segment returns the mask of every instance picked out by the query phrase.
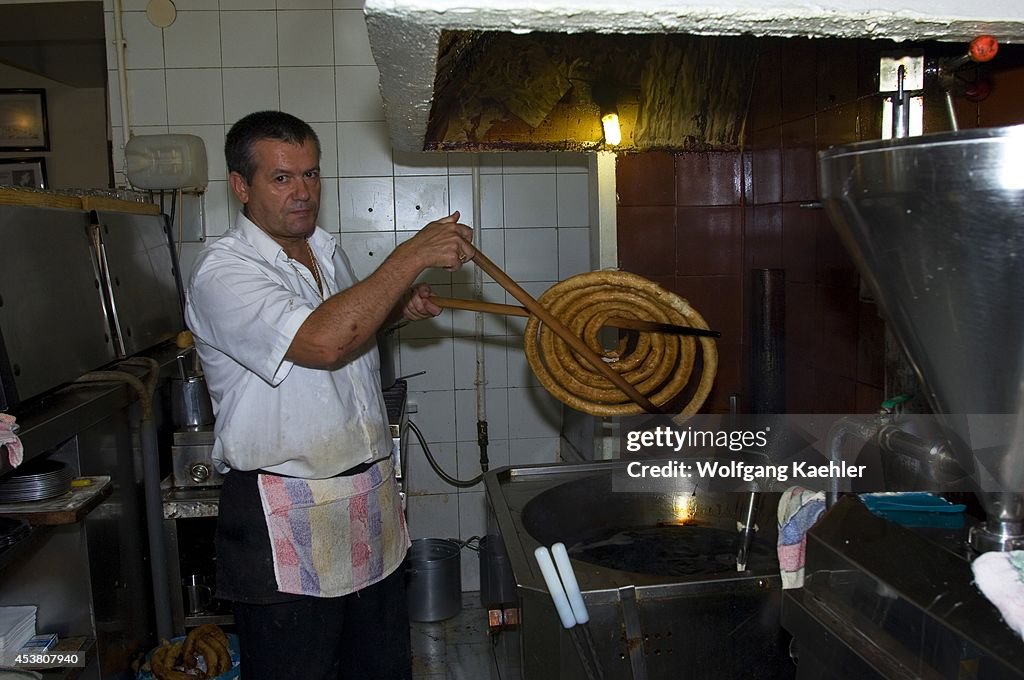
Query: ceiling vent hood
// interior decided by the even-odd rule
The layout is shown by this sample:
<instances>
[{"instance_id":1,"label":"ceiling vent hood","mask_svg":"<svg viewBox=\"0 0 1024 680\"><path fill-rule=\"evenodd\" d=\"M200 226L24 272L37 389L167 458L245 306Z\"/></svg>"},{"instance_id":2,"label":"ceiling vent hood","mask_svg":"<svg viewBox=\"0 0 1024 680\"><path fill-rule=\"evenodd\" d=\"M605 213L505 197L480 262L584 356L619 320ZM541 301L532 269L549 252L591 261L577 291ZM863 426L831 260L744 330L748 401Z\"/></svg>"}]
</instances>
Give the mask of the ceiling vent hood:
<instances>
[{"instance_id":1,"label":"ceiling vent hood","mask_svg":"<svg viewBox=\"0 0 1024 680\"><path fill-rule=\"evenodd\" d=\"M981 10L960 0L903 0L899 9L883 10L864 0L828 0L815 4L782 0L725 0L725 4L698 4L675 0L613 1L609 0L417 0L366 0L365 11L371 49L380 72L380 87L393 146L398 151L463 150L607 150L601 117L615 111L622 123L620 151L731 149L739 145L754 74L760 37L826 37L967 42L982 33L992 33L1003 43L1024 41L1024 9L1017 0L989 0ZM879 50L894 48L887 42Z\"/></svg>"}]
</instances>

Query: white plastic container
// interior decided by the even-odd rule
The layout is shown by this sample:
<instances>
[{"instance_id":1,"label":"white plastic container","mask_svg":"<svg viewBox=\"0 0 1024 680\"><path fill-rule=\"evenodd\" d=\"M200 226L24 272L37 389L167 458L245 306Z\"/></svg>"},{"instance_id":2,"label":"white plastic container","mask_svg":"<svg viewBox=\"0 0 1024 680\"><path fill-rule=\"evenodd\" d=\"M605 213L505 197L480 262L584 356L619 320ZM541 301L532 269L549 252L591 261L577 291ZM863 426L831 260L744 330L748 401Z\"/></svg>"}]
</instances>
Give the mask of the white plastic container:
<instances>
[{"instance_id":1,"label":"white plastic container","mask_svg":"<svg viewBox=\"0 0 1024 680\"><path fill-rule=\"evenodd\" d=\"M190 188L204 190L208 181L208 168L206 150L203 140L199 136L184 134L159 134L155 135L137 135L131 138L125 147L127 177L133 187L150 190L181 189Z\"/></svg>"}]
</instances>

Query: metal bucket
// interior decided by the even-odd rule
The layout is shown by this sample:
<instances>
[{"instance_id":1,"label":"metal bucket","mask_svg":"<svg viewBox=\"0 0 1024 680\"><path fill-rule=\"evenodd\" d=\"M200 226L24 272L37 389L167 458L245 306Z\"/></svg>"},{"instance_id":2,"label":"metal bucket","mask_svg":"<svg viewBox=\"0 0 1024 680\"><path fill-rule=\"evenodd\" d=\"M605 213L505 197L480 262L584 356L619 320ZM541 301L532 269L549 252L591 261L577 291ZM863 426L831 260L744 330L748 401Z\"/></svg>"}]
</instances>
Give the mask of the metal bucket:
<instances>
[{"instance_id":1,"label":"metal bucket","mask_svg":"<svg viewBox=\"0 0 1024 680\"><path fill-rule=\"evenodd\" d=\"M409 618L417 622L434 622L446 620L461 611L461 544L449 539L427 538L414 540L409 553L407 571L407 591Z\"/></svg>"}]
</instances>

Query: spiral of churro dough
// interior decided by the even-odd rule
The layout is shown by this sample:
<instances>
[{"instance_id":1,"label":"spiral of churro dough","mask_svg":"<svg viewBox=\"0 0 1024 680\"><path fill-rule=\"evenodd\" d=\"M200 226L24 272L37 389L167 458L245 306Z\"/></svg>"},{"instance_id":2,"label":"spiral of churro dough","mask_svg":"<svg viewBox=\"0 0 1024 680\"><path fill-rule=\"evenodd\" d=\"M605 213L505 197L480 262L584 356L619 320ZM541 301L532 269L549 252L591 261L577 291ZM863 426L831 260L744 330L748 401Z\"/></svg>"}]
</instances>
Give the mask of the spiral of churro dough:
<instances>
[{"instance_id":1,"label":"spiral of churro dough","mask_svg":"<svg viewBox=\"0 0 1024 680\"><path fill-rule=\"evenodd\" d=\"M609 318L616 317L708 329L706 321L686 300L639 275L620 271L598 271L580 274L555 284L540 297L539 302L601 357L614 370L656 406L661 407L683 392L691 382L697 358L698 339L702 365L698 383L692 397L679 414L686 417L700 409L712 388L717 369L717 349L713 338L638 331L634 342L623 336L615 349L606 349L601 341L600 330ZM597 416L621 416L642 414L644 410L595 369L534 315L527 322L524 337L524 348L529 364L540 382L553 396L574 409Z\"/></svg>"}]
</instances>

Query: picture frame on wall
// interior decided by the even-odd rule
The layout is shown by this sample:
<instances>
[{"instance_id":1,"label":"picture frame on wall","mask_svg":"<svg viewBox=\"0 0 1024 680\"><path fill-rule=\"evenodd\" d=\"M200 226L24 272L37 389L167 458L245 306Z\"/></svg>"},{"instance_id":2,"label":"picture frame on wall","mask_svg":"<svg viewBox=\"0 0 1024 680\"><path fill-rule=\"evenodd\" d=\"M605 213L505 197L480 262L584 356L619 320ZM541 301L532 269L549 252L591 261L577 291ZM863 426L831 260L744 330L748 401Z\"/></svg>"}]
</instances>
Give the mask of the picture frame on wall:
<instances>
[{"instance_id":1,"label":"picture frame on wall","mask_svg":"<svg viewBox=\"0 0 1024 680\"><path fill-rule=\"evenodd\" d=\"M0 158L0 187L7 186L30 189L47 189L47 182L45 160L42 156L33 158Z\"/></svg>"},{"instance_id":2,"label":"picture frame on wall","mask_svg":"<svg viewBox=\"0 0 1024 680\"><path fill-rule=\"evenodd\" d=\"M0 89L0 151L50 151L45 89L38 88L21 88L19 89Z\"/></svg>"}]
</instances>

